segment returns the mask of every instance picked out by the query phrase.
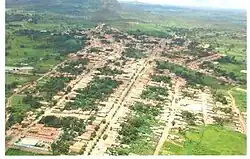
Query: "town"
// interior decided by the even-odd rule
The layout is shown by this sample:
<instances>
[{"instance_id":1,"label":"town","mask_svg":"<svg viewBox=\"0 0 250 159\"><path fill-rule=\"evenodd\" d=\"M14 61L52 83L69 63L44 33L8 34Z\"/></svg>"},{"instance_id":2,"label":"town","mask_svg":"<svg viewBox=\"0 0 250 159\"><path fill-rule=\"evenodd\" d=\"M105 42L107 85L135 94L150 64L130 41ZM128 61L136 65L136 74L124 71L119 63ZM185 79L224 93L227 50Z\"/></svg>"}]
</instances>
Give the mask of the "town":
<instances>
[{"instance_id":1,"label":"town","mask_svg":"<svg viewBox=\"0 0 250 159\"><path fill-rule=\"evenodd\" d=\"M13 148L40 154L67 155L158 155L163 153L164 144L181 145L186 141L185 132L191 130L197 130L200 125L227 125L231 129L240 133L246 134L246 112L240 111L236 105L235 100L230 91L222 94L214 89L224 87L230 84L235 86L243 82L226 75L218 75L214 70L207 66L211 63L215 64L220 60L228 60L228 55L216 53L208 43L199 43L176 35L162 38L145 35L137 35L129 34L101 22L95 28L82 30L77 33L87 37L86 46L76 53L70 53L66 59L35 81L16 89L8 99L7 104L6 119L8 127L6 129L6 150ZM11 107L13 95L24 96L25 101L31 103L32 109L24 114L22 120L15 121ZM8 68L9 72L20 74L30 74L32 69L25 69ZM136 150L139 146L134 143L140 144L142 153L137 154Z\"/></svg>"}]
</instances>

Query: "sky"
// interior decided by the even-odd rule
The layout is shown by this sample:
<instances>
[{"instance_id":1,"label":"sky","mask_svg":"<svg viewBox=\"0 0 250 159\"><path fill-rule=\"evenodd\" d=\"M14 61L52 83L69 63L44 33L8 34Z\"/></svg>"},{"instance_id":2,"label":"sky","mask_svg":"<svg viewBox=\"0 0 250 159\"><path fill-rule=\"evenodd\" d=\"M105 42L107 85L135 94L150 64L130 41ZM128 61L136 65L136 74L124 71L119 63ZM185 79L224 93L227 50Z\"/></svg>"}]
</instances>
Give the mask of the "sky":
<instances>
[{"instance_id":1,"label":"sky","mask_svg":"<svg viewBox=\"0 0 250 159\"><path fill-rule=\"evenodd\" d=\"M136 1L140 2L156 4L160 4L164 5L165 4L169 5L186 6L204 7L222 8L242 9L246 9L247 7L247 1L249 0L117 0L120 1Z\"/></svg>"}]
</instances>

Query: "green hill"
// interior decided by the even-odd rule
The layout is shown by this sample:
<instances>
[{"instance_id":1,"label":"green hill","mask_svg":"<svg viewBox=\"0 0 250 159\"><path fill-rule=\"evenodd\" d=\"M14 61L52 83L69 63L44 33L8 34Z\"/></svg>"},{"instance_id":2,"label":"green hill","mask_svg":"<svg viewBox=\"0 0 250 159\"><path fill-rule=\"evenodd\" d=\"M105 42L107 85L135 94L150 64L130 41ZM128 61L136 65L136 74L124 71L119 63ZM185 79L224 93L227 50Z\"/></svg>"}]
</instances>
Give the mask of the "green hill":
<instances>
[{"instance_id":1,"label":"green hill","mask_svg":"<svg viewBox=\"0 0 250 159\"><path fill-rule=\"evenodd\" d=\"M96 17L102 17L97 19L98 20L115 20L120 18L119 14L117 12L120 8L120 4L115 0L41 0L7 0L6 3L6 8L21 8L25 10L32 10L40 12L48 12L67 15L78 16L83 16L87 19L94 20L96 20Z\"/></svg>"}]
</instances>

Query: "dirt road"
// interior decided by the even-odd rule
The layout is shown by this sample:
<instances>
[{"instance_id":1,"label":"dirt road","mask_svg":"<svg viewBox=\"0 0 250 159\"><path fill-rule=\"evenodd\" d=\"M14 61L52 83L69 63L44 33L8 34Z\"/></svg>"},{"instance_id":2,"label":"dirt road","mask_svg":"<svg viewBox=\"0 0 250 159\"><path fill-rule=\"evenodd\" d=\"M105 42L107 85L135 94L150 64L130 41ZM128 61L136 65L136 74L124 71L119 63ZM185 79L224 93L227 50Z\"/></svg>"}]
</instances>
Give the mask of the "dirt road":
<instances>
[{"instance_id":1,"label":"dirt road","mask_svg":"<svg viewBox=\"0 0 250 159\"><path fill-rule=\"evenodd\" d=\"M242 91L246 93L247 93L247 90L245 89L240 88L236 88L236 90Z\"/></svg>"},{"instance_id":2,"label":"dirt road","mask_svg":"<svg viewBox=\"0 0 250 159\"><path fill-rule=\"evenodd\" d=\"M165 41L160 42L160 45L155 46L151 51L150 55L148 58L140 68L138 68L135 74L131 80L130 80L128 85L123 91L121 95L118 99L118 100L117 104L113 104L115 105L113 109L115 111L110 111L107 117L106 116L107 126L108 124L107 129L106 129L101 133L96 138L103 135L104 134L109 134L111 131L112 133L111 128L115 127L115 126L120 123L118 122L121 117L125 117L126 115L126 111L124 111L125 106L127 102L131 102L134 98L132 99L130 98L131 94L130 94L135 87L136 83L140 81L143 75L148 73L144 73L149 69L151 65L149 63L154 60L155 56L162 50L159 46ZM106 140L105 141L101 140L95 142L96 146L95 145L93 149L88 148L90 147L89 145L93 145L93 143L88 144L88 145L84 154L85 155L89 155L87 154L94 155L104 155L108 147L111 146L111 143L114 143L116 138L115 137L111 137ZM115 131L117 130L112 130Z\"/></svg>"},{"instance_id":3,"label":"dirt road","mask_svg":"<svg viewBox=\"0 0 250 159\"><path fill-rule=\"evenodd\" d=\"M245 132L246 134L246 129L247 131L246 127L246 123L241 113L241 112L237 107L235 103L235 100L230 91L229 89L228 93L231 98L232 102L232 111L238 114L239 118L239 123L240 121L241 128L244 134Z\"/></svg>"},{"instance_id":4,"label":"dirt road","mask_svg":"<svg viewBox=\"0 0 250 159\"><path fill-rule=\"evenodd\" d=\"M6 108L10 107L12 104L13 97L25 90L27 88L33 85L41 80L45 77L49 75L54 71L60 66L64 64L64 63L68 61L69 60L66 60L62 62L57 65L50 71L45 74L44 74L34 82L28 84L19 89L17 90L19 91L17 91L8 98L8 102L7 103Z\"/></svg>"},{"instance_id":5,"label":"dirt road","mask_svg":"<svg viewBox=\"0 0 250 159\"><path fill-rule=\"evenodd\" d=\"M169 132L172 127L172 123L174 120L176 111L175 113L175 111L176 101L179 90L180 83L179 79L177 79L175 85L175 91L173 97L172 103L171 106L171 110L172 110L167 124L164 129L163 133L157 145L155 150L154 155L158 155L161 149L169 134Z\"/></svg>"},{"instance_id":6,"label":"dirt road","mask_svg":"<svg viewBox=\"0 0 250 159\"><path fill-rule=\"evenodd\" d=\"M203 118L204 125L207 125L207 101L205 96L206 94L202 92L202 104Z\"/></svg>"}]
</instances>

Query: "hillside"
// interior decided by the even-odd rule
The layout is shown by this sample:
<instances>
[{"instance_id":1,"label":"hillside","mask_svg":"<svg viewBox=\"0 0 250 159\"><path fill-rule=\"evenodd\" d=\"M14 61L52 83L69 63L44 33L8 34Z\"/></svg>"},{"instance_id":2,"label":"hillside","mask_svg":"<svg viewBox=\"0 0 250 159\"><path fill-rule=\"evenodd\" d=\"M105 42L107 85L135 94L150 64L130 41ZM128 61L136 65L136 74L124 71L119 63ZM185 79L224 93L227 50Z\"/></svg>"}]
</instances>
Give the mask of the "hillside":
<instances>
[{"instance_id":1,"label":"hillside","mask_svg":"<svg viewBox=\"0 0 250 159\"><path fill-rule=\"evenodd\" d=\"M119 17L119 13L118 15L117 10L119 10L120 6L117 0L42 0L44 1L38 0L6 0L6 8L21 8L27 10L32 10L40 12L48 12L67 15L78 16L83 16L87 19L96 20L95 17L98 17L98 15L101 15L102 19L107 20L111 20L118 19Z\"/></svg>"}]
</instances>

